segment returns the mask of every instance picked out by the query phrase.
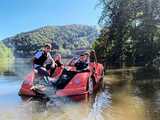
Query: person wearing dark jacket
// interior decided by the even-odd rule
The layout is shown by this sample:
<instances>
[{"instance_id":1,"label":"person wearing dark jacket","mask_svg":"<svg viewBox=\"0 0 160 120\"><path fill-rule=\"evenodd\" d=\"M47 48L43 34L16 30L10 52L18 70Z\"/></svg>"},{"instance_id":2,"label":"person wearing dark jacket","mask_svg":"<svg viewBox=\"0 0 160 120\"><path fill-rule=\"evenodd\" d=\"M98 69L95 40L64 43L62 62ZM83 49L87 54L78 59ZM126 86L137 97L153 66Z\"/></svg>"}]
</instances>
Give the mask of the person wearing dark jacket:
<instances>
[{"instance_id":1,"label":"person wearing dark jacket","mask_svg":"<svg viewBox=\"0 0 160 120\"><path fill-rule=\"evenodd\" d=\"M87 62L88 57L87 54L81 54L79 59L80 60L76 62L75 65L77 71L81 71L87 69L88 67L88 60Z\"/></svg>"},{"instance_id":2,"label":"person wearing dark jacket","mask_svg":"<svg viewBox=\"0 0 160 120\"><path fill-rule=\"evenodd\" d=\"M39 75L46 76L52 76L52 75L48 73L48 69L51 69L49 70L54 71L55 67L55 62L51 56L50 52L52 47L51 44L46 44L44 47L44 49L40 51L38 51L34 54L33 61L33 68L37 70Z\"/></svg>"}]
</instances>

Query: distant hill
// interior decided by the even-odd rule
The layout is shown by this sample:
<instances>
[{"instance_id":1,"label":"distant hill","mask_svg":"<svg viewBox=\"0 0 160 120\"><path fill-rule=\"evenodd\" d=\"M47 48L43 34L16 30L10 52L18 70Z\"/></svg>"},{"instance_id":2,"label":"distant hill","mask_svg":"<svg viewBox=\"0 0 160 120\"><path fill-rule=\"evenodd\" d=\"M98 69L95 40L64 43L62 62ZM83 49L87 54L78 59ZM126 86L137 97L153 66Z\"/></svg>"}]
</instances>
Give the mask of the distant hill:
<instances>
[{"instance_id":1,"label":"distant hill","mask_svg":"<svg viewBox=\"0 0 160 120\"><path fill-rule=\"evenodd\" d=\"M5 44L6 45L14 50L14 54L17 56L22 57L30 56L35 50L41 48L44 44L48 42L52 44L55 49L59 49L62 54L70 54L70 51L79 48L89 48L94 41L98 36L98 32L97 28L93 26L81 25L66 25L64 26L47 26L31 31L18 34L12 37L7 38L3 40L2 40Z\"/></svg>"}]
</instances>

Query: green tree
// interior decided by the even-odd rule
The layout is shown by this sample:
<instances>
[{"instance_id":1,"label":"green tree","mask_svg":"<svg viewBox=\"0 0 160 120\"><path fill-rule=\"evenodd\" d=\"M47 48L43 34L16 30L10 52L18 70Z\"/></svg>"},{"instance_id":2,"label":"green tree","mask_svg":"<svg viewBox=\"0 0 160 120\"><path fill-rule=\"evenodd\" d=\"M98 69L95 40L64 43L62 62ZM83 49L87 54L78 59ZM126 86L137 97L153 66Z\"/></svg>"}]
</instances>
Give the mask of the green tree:
<instances>
[{"instance_id":1,"label":"green tree","mask_svg":"<svg viewBox=\"0 0 160 120\"><path fill-rule=\"evenodd\" d=\"M156 55L156 54L159 50L159 46L157 43L159 40L159 31L160 15L159 17L160 9L160 1L156 0L100 0L100 2L103 8L102 15L99 21L101 25L105 26L104 27L99 38L95 43L94 45L96 52L97 50L97 55L100 55L99 52L101 52L101 55L99 58L102 58L102 54L105 59L105 61L109 64L121 67L124 65L145 65L151 61ZM99 49L106 49L100 51Z\"/></svg>"},{"instance_id":2,"label":"green tree","mask_svg":"<svg viewBox=\"0 0 160 120\"><path fill-rule=\"evenodd\" d=\"M7 48L1 41L0 44L0 57L1 55L0 60L0 73L5 72L7 69L8 71L9 66L14 62L14 59L13 54L10 48Z\"/></svg>"}]
</instances>

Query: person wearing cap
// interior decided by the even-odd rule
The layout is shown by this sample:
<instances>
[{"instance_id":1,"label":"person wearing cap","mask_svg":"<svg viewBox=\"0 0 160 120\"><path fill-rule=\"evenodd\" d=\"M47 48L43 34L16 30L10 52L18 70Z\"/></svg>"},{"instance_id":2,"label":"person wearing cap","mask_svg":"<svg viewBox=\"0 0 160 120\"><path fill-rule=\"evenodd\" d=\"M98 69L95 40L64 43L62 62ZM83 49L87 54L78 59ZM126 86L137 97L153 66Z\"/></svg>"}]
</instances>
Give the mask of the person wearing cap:
<instances>
[{"instance_id":1,"label":"person wearing cap","mask_svg":"<svg viewBox=\"0 0 160 120\"><path fill-rule=\"evenodd\" d=\"M37 70L39 72L37 73L43 76L52 76L52 75L48 73L48 69L50 69L50 71L54 71L55 67L55 62L52 57L50 53L50 52L52 48L51 44L46 44L44 47L44 49L36 52L34 55L33 60L33 68Z\"/></svg>"}]
</instances>

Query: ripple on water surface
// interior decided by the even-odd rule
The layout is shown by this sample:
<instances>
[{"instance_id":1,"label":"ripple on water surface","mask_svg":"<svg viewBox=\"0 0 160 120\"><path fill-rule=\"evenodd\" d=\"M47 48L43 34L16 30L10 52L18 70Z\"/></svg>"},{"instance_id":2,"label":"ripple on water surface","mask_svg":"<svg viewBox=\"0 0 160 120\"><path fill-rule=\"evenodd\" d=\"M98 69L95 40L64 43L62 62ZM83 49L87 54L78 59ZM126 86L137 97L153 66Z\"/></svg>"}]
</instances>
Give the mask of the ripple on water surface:
<instances>
[{"instance_id":1,"label":"ripple on water surface","mask_svg":"<svg viewBox=\"0 0 160 120\"><path fill-rule=\"evenodd\" d=\"M108 88L102 91L91 97L89 101L74 102L67 98L59 98L55 97L50 100L46 105L41 102L35 101L22 101L18 95L18 91L21 83L16 77L6 77L2 76L0 79L0 120L154 120L159 120L160 106L159 102L160 100L159 88L153 91L151 97L145 96L144 90L137 86L137 88L129 83L127 83L123 86L113 88L113 91ZM136 92L138 88L138 95ZM111 91L112 92L108 92L108 90ZM149 91L145 92L148 93ZM157 112L155 113L152 112Z\"/></svg>"}]
</instances>

